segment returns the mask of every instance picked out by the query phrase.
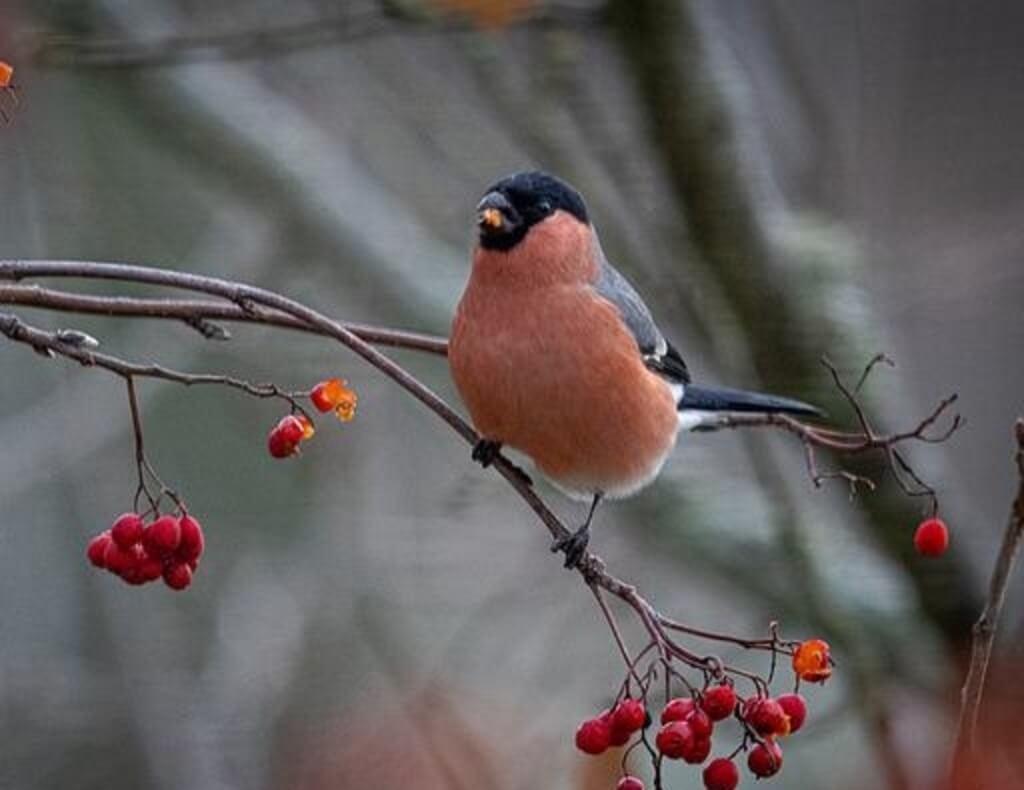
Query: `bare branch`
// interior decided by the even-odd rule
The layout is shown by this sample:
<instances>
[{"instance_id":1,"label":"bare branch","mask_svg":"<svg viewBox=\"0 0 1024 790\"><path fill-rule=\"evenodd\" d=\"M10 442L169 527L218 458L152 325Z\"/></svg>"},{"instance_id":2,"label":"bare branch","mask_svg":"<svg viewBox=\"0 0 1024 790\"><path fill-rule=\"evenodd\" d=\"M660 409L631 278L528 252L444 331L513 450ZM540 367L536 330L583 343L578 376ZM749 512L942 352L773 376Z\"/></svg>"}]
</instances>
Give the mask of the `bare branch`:
<instances>
[{"instance_id":1,"label":"bare branch","mask_svg":"<svg viewBox=\"0 0 1024 790\"><path fill-rule=\"evenodd\" d=\"M324 335L329 334L285 313L252 305L246 310L236 304L205 300L165 299L86 295L51 289L34 284L14 285L0 283L0 304L11 304L56 311L124 317L180 320L194 326L196 322L210 320L255 323ZM440 337L355 323L345 322L344 327L360 338L375 345L409 349L442 355L447 354L447 341Z\"/></svg>"},{"instance_id":2,"label":"bare branch","mask_svg":"<svg viewBox=\"0 0 1024 790\"><path fill-rule=\"evenodd\" d=\"M970 758L977 755L977 729L985 680L1008 586L1024 536L1024 419L1018 418L1014 427L1016 446L1015 460L1018 473L1018 489L1012 505L1002 544L991 577L988 595L983 611L974 626L971 656L967 674L961 693L961 708L954 745L953 777L963 777Z\"/></svg>"}]
</instances>

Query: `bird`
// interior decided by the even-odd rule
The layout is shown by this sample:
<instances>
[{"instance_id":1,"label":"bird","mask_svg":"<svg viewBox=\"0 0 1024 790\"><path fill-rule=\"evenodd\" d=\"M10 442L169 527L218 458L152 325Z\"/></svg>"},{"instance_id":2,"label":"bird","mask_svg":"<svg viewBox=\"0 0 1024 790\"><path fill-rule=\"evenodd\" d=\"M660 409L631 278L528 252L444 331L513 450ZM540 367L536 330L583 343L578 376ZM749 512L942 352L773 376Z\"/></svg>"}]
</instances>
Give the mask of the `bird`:
<instances>
[{"instance_id":1,"label":"bird","mask_svg":"<svg viewBox=\"0 0 1024 790\"><path fill-rule=\"evenodd\" d=\"M552 551L564 551L566 567L577 567L587 550L594 513L602 500L629 497L654 481L670 455L681 430L695 427L712 412L749 412L820 416L820 410L799 400L738 389L694 385L681 353L662 333L638 291L606 258L581 193L555 175L536 170L509 174L488 187L476 207L476 234L469 277L453 318L447 353L453 381L480 438L471 457L487 467L506 445L526 455L546 479L571 498L590 502L586 520L576 531L552 544Z\"/></svg>"}]
</instances>

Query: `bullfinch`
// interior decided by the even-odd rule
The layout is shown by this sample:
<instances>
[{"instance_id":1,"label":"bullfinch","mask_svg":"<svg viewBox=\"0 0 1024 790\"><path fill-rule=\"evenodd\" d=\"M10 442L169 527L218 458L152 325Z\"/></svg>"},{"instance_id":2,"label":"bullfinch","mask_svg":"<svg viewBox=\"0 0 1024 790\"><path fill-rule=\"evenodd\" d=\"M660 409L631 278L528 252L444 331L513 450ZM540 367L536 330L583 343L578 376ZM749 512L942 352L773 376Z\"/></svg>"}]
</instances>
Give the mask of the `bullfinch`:
<instances>
[{"instance_id":1,"label":"bullfinch","mask_svg":"<svg viewBox=\"0 0 1024 790\"><path fill-rule=\"evenodd\" d=\"M541 473L569 496L591 502L585 523L569 538L552 546L566 553L566 567L574 567L584 555L594 512L602 498L622 498L633 494L654 480L672 451L679 430L694 428L708 412L731 411L817 415L819 410L800 401L741 390L694 386L683 358L661 332L637 291L606 259L582 197L574 188L550 174L537 171L512 174L491 185L477 206L478 237L472 252L472 270L453 319L448 356L454 382L481 437L472 457L488 466L504 444L529 456Z\"/></svg>"}]
</instances>

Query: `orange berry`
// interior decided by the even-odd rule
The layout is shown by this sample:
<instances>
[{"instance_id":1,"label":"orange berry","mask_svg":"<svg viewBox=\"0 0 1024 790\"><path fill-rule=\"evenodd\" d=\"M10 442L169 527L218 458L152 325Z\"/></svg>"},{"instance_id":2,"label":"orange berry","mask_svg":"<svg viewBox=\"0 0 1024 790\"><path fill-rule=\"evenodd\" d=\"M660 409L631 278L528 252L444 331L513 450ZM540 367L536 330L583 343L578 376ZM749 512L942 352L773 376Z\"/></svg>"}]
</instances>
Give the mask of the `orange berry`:
<instances>
[{"instance_id":1,"label":"orange berry","mask_svg":"<svg viewBox=\"0 0 1024 790\"><path fill-rule=\"evenodd\" d=\"M315 385L310 394L310 398L316 409L322 412L327 412L333 410L337 403L344 385L340 379L333 378L320 382Z\"/></svg>"},{"instance_id":2,"label":"orange berry","mask_svg":"<svg viewBox=\"0 0 1024 790\"><path fill-rule=\"evenodd\" d=\"M311 419L304 414L296 414L296 417L302 426L303 430L302 440L310 440L315 434L315 427Z\"/></svg>"},{"instance_id":3,"label":"orange berry","mask_svg":"<svg viewBox=\"0 0 1024 790\"><path fill-rule=\"evenodd\" d=\"M795 652L792 659L792 665L795 672L802 680L809 682L823 682L829 678L832 672L830 657L830 649L828 643L819 639L813 639L802 642Z\"/></svg>"},{"instance_id":4,"label":"orange berry","mask_svg":"<svg viewBox=\"0 0 1024 790\"><path fill-rule=\"evenodd\" d=\"M12 84L14 71L13 67L4 61L0 61L0 88L9 88Z\"/></svg>"},{"instance_id":5,"label":"orange berry","mask_svg":"<svg viewBox=\"0 0 1024 790\"><path fill-rule=\"evenodd\" d=\"M945 523L940 518L932 518L924 521L917 527L914 536L914 544L917 551L920 555L928 557L937 557L945 553L949 544L949 532Z\"/></svg>"}]
</instances>

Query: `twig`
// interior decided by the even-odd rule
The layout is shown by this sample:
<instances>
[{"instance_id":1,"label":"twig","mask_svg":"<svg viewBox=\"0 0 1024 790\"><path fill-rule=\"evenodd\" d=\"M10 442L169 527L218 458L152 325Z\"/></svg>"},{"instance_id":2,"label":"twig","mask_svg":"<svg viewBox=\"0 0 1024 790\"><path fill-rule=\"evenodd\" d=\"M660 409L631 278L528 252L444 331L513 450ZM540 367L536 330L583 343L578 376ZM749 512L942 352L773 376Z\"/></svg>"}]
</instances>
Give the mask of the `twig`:
<instances>
[{"instance_id":1,"label":"twig","mask_svg":"<svg viewBox=\"0 0 1024 790\"><path fill-rule=\"evenodd\" d=\"M1024 419L1018 418L1014 427L1016 446L1015 460L1018 473L1018 489L1012 506L1004 536L990 582L988 596L983 610L973 629L973 638L969 668L961 693L961 708L955 740L954 753L953 776L963 778L968 759L976 753L978 721L985 680L1008 586L1024 536Z\"/></svg>"},{"instance_id":2,"label":"twig","mask_svg":"<svg viewBox=\"0 0 1024 790\"><path fill-rule=\"evenodd\" d=\"M254 307L244 309L236 304L204 300L138 298L121 296L99 296L74 293L46 288L35 284L15 285L0 283L0 304L11 304L56 311L124 317L180 320L196 327L193 322L209 320L256 323L324 335L329 334L281 311ZM361 339L376 345L407 349L443 355L447 354L447 340L441 337L356 323L344 322L344 327Z\"/></svg>"},{"instance_id":3,"label":"twig","mask_svg":"<svg viewBox=\"0 0 1024 790\"><path fill-rule=\"evenodd\" d=\"M480 28L472 19L460 14L428 15L369 9L357 13L337 14L306 21L224 33L174 35L147 40L73 36L42 35L30 55L39 64L52 67L143 68L213 60L242 60L256 58L261 60L294 52L393 34L418 35L472 32ZM601 22L601 15L594 10L568 4L546 3L520 19L509 21L518 25L567 28L592 25Z\"/></svg>"},{"instance_id":4,"label":"twig","mask_svg":"<svg viewBox=\"0 0 1024 790\"><path fill-rule=\"evenodd\" d=\"M51 333L29 325L9 313L0 313L0 331L13 341L27 344L37 351L44 349L56 354L76 361L85 366L95 366L109 370L131 382L136 377L155 378L174 382L188 386L207 384L219 385L239 390L255 397L281 399L287 402L293 410L309 415L298 399L307 393L286 391L271 383L255 383L222 374L186 373L151 363L145 364L132 363L114 356L97 352L61 340L60 333ZM134 391L130 383L130 402L134 407Z\"/></svg>"}]
</instances>

